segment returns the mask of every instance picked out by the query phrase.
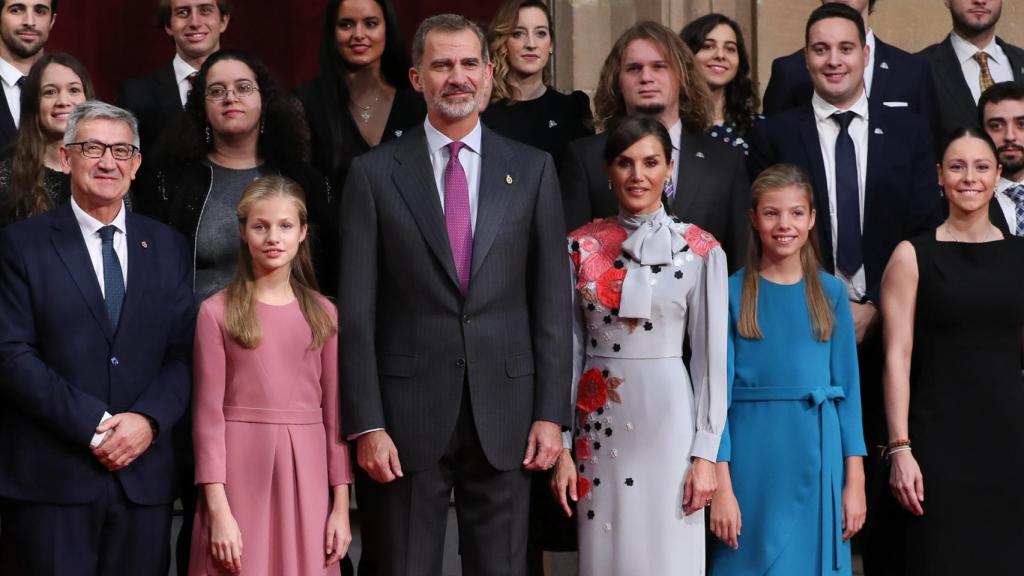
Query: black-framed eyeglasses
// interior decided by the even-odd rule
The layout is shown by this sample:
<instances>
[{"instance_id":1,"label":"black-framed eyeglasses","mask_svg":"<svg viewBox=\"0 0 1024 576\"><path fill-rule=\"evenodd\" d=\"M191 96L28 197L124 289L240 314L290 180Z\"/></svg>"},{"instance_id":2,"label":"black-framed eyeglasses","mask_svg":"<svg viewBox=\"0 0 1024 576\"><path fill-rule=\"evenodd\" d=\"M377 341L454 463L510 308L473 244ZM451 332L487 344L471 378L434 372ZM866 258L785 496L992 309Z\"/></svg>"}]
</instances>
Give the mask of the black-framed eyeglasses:
<instances>
[{"instance_id":1,"label":"black-framed eyeglasses","mask_svg":"<svg viewBox=\"0 0 1024 576\"><path fill-rule=\"evenodd\" d=\"M103 157L107 149L110 149L112 157L116 160L124 161L132 159L140 149L132 144L124 143L106 144L96 140L88 140L86 141L69 143L64 146L70 148L70 147L77 146L81 148L81 152L84 157L94 159Z\"/></svg>"},{"instance_id":2,"label":"black-framed eyeglasses","mask_svg":"<svg viewBox=\"0 0 1024 576\"><path fill-rule=\"evenodd\" d=\"M218 85L207 88L205 94L206 99L212 101L220 101L226 98L229 92L234 94L238 98L246 98L260 91L258 86L249 82L241 82L233 88L229 88Z\"/></svg>"}]
</instances>

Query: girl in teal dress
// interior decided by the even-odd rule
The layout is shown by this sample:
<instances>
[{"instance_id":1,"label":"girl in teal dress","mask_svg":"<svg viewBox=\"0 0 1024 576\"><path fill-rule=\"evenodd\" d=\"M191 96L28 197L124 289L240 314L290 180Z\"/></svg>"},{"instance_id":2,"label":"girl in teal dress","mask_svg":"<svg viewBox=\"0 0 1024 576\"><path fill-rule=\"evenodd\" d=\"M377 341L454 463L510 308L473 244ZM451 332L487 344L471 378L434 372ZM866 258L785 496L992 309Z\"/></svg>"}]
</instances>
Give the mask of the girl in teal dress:
<instances>
[{"instance_id":1,"label":"girl in teal dress","mask_svg":"<svg viewBox=\"0 0 1024 576\"><path fill-rule=\"evenodd\" d=\"M763 172L753 184L751 218L753 231L747 265L729 279L729 412L717 463L718 490L711 507L711 531L717 536L712 563L714 576L754 576L851 575L850 538L862 527L866 514L862 457L866 452L863 438L855 336L845 284L820 269L813 227L815 220L811 186L806 176L795 166L777 165Z\"/></svg>"}]
</instances>

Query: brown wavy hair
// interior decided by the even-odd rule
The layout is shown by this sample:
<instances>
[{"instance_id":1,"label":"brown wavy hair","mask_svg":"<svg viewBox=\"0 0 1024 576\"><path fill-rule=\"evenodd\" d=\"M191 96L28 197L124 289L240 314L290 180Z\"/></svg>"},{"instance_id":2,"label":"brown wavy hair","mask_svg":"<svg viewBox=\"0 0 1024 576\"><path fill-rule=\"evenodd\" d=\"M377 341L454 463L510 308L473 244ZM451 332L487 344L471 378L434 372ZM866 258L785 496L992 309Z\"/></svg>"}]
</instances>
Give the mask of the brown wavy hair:
<instances>
[{"instance_id":1,"label":"brown wavy hair","mask_svg":"<svg viewBox=\"0 0 1024 576\"><path fill-rule=\"evenodd\" d=\"M623 56L629 44L636 40L647 40L658 46L664 53L679 83L679 114L684 127L693 132L701 133L713 122L713 108L710 93L705 81L697 70L692 53L675 32L661 24L651 21L643 21L626 30L616 41L604 63L594 98L596 125L606 130L612 122L628 115L619 82Z\"/></svg>"},{"instance_id":2,"label":"brown wavy hair","mask_svg":"<svg viewBox=\"0 0 1024 576\"><path fill-rule=\"evenodd\" d=\"M250 349L257 348L262 338L262 331L256 313L255 277L252 257L243 237L239 254L239 261L235 276L227 287L225 324L228 333L241 345ZM313 336L312 349L320 348L337 330L337 324L322 304L314 270L308 236L299 245L297 256L291 262L290 284ZM294 181L282 176L267 176L255 180L246 187L236 210L240 231L244 235L248 216L254 204L260 201L282 196L292 201L297 208L301 227L306 228L308 224L308 216L303 189Z\"/></svg>"},{"instance_id":3,"label":"brown wavy hair","mask_svg":"<svg viewBox=\"0 0 1024 576\"><path fill-rule=\"evenodd\" d=\"M508 61L508 53L507 42L513 33L518 22L519 12L525 8L536 8L542 10L548 23L549 38L554 45L554 32L552 28L550 11L546 2L539 0L505 0L492 20L487 35L494 66L491 101L505 100L514 101L522 98L518 88L510 80L513 71ZM550 66L546 66L543 71L543 84L550 84Z\"/></svg>"},{"instance_id":4,"label":"brown wavy hair","mask_svg":"<svg viewBox=\"0 0 1024 576\"><path fill-rule=\"evenodd\" d=\"M835 320L831 304L825 292L819 275L820 265L820 250L813 226L808 235L808 240L801 248L800 254L806 297L814 331L821 342L828 341L831 337ZM737 331L742 338L761 340L764 336L758 324L758 290L763 249L759 235L751 225L751 230L746 267L743 282ZM752 184L751 212L756 212L760 199L765 193L788 187L795 187L803 191L809 207L814 210L812 185L808 177L799 167L789 164L776 164L763 171Z\"/></svg>"}]
</instances>

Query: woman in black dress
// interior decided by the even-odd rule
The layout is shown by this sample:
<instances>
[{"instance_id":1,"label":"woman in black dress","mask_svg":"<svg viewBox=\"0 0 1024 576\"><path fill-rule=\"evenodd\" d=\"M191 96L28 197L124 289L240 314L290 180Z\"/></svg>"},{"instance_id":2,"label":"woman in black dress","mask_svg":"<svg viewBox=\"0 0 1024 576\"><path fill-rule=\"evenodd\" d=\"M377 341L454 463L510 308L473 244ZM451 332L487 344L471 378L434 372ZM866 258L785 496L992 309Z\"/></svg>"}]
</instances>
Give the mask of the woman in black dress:
<instances>
[{"instance_id":1,"label":"woman in black dress","mask_svg":"<svg viewBox=\"0 0 1024 576\"><path fill-rule=\"evenodd\" d=\"M910 575L1020 574L1020 544L1024 539L1024 419L1024 379L1021 365L1024 343L1024 238L1003 235L989 220L989 207L1000 172L995 146L985 133L973 127L957 130L945 148L938 176L949 203L949 218L932 233L901 243L895 250L883 278L881 303L886 339L885 395L889 434L890 487L898 502L912 515L907 521Z\"/></svg>"},{"instance_id":2,"label":"woman in black dress","mask_svg":"<svg viewBox=\"0 0 1024 576\"><path fill-rule=\"evenodd\" d=\"M750 63L741 29L737 22L722 14L711 13L694 20L682 29L680 36L694 54L695 63L710 89L714 108L714 121L707 131L711 137L742 150L747 154L750 146L745 138L756 122L762 118L757 112L759 99L750 76Z\"/></svg>"},{"instance_id":3,"label":"woman in black dress","mask_svg":"<svg viewBox=\"0 0 1024 576\"><path fill-rule=\"evenodd\" d=\"M314 167L329 178L334 193L340 195L351 159L384 141L400 137L409 128L422 124L426 113L422 96L413 90L408 81L409 62L391 0L330 0L327 4L322 29L320 55L320 77L296 87L295 95L301 102L310 131Z\"/></svg>"},{"instance_id":4,"label":"woman in black dress","mask_svg":"<svg viewBox=\"0 0 1024 576\"><path fill-rule=\"evenodd\" d=\"M494 69L491 102L482 115L482 123L500 134L546 151L559 163L570 141L593 133L593 119L588 96L579 90L566 95L549 86L550 78L549 60L553 52L553 35L549 11L546 4L539 0L506 0L491 23L488 35Z\"/></svg>"}]
</instances>

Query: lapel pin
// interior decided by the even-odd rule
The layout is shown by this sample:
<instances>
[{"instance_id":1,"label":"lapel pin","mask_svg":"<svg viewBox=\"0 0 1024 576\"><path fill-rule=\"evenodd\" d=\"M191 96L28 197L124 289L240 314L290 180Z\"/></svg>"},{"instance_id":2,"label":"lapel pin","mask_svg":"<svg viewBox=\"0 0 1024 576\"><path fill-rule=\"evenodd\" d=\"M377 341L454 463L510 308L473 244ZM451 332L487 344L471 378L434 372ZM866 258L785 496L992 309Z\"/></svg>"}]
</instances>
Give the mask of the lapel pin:
<instances>
[{"instance_id":1,"label":"lapel pin","mask_svg":"<svg viewBox=\"0 0 1024 576\"><path fill-rule=\"evenodd\" d=\"M141 241L141 247L145 249L148 248L148 243L146 240L142 240L144 241Z\"/></svg>"},{"instance_id":2,"label":"lapel pin","mask_svg":"<svg viewBox=\"0 0 1024 576\"><path fill-rule=\"evenodd\" d=\"M877 127L874 129L874 133L876 134L883 135L884 133L882 129Z\"/></svg>"},{"instance_id":3,"label":"lapel pin","mask_svg":"<svg viewBox=\"0 0 1024 576\"><path fill-rule=\"evenodd\" d=\"M510 176L512 175L506 175L506 183L510 185L513 183L513 178Z\"/></svg>"},{"instance_id":4,"label":"lapel pin","mask_svg":"<svg viewBox=\"0 0 1024 576\"><path fill-rule=\"evenodd\" d=\"M696 153L696 157L701 159L705 158L704 153L699 151Z\"/></svg>"},{"instance_id":5,"label":"lapel pin","mask_svg":"<svg viewBox=\"0 0 1024 576\"><path fill-rule=\"evenodd\" d=\"M552 120L549 120L548 125L549 128L553 128L557 126L558 125L556 121Z\"/></svg>"},{"instance_id":6,"label":"lapel pin","mask_svg":"<svg viewBox=\"0 0 1024 576\"><path fill-rule=\"evenodd\" d=\"M889 69L889 65L885 61L881 62L879 67L882 69L886 69L887 70Z\"/></svg>"},{"instance_id":7,"label":"lapel pin","mask_svg":"<svg viewBox=\"0 0 1024 576\"><path fill-rule=\"evenodd\" d=\"M403 131L401 130L396 130L394 133L394 134L396 138L400 138L403 134Z\"/></svg>"}]
</instances>

